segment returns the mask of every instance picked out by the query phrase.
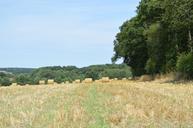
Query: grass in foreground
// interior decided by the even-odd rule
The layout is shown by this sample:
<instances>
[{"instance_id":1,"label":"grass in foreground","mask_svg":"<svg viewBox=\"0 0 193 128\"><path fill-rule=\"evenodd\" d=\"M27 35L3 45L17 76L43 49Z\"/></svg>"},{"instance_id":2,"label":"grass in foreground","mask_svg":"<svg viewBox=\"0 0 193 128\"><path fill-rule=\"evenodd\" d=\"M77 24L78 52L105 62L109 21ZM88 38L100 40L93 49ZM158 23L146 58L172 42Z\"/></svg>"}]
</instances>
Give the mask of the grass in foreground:
<instances>
[{"instance_id":1,"label":"grass in foreground","mask_svg":"<svg viewBox=\"0 0 193 128\"><path fill-rule=\"evenodd\" d=\"M189 84L185 85L163 84L153 82L149 83L137 82L113 82L106 84L95 83L91 84L76 84L66 85L44 86L4 87L0 89L0 128L129 128L127 127L137 128L141 127L154 128L164 127L168 128L172 127L179 128L183 128L193 127L193 87Z\"/></svg>"}]
</instances>

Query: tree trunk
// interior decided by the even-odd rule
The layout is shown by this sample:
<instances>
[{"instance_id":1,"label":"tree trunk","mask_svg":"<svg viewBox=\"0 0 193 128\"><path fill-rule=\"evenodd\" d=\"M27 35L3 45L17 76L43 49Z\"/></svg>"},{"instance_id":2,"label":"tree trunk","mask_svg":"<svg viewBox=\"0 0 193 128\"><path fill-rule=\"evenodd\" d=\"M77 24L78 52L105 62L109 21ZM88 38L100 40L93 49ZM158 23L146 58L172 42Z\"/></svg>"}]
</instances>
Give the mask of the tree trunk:
<instances>
[{"instance_id":1,"label":"tree trunk","mask_svg":"<svg viewBox=\"0 0 193 128\"><path fill-rule=\"evenodd\" d=\"M191 29L190 31L189 29L189 41L192 41Z\"/></svg>"},{"instance_id":2,"label":"tree trunk","mask_svg":"<svg viewBox=\"0 0 193 128\"><path fill-rule=\"evenodd\" d=\"M193 53L193 49L192 44L193 46L192 41L192 36L190 28L188 31L189 39L189 43L191 52Z\"/></svg>"}]
</instances>

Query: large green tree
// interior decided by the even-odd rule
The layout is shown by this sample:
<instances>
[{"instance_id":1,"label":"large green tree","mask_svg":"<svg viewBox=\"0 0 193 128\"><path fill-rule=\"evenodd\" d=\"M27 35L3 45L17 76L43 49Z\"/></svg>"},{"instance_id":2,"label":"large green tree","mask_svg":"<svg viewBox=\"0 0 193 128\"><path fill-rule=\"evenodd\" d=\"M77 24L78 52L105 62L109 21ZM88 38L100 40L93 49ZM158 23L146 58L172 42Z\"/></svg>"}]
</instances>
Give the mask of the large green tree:
<instances>
[{"instance_id":1,"label":"large green tree","mask_svg":"<svg viewBox=\"0 0 193 128\"><path fill-rule=\"evenodd\" d=\"M179 55L185 52L193 52L193 41L192 37L193 29L193 0L141 0L141 1L137 9L137 15L133 18L127 21L121 26L120 31L117 35L114 44L114 49L115 53L112 60L115 61L119 58L123 58L125 63L131 66L134 71L134 75L139 75L145 73L144 70L145 69L147 73L153 74L158 73L163 73L177 70L176 69L176 63Z\"/></svg>"},{"instance_id":2,"label":"large green tree","mask_svg":"<svg viewBox=\"0 0 193 128\"><path fill-rule=\"evenodd\" d=\"M164 22L168 23L170 30L172 30L174 34L174 39L178 41L179 42L178 46L184 48L180 51L187 51L187 46L192 53L193 51L192 40L193 22L193 1L191 0L165 0L165 3L166 11L163 18L164 18Z\"/></svg>"},{"instance_id":3,"label":"large green tree","mask_svg":"<svg viewBox=\"0 0 193 128\"><path fill-rule=\"evenodd\" d=\"M145 71L144 69L146 61L147 61L147 50L145 38L143 34L144 33L144 29L143 25L140 24L137 17L135 17L130 20L124 23L120 28L120 32L117 34L116 39L114 42L114 48L115 54L112 59L112 60L114 63L117 59L122 58L124 59L124 63L132 67L132 68L134 75L140 75L144 73Z\"/></svg>"}]
</instances>

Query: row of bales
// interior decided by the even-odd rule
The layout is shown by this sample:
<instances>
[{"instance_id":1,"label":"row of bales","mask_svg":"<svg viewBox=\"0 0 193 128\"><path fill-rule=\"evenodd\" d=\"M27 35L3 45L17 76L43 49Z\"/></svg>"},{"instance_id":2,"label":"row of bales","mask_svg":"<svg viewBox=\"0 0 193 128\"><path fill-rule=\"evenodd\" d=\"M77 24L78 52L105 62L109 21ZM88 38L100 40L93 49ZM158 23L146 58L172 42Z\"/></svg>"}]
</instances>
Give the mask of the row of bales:
<instances>
[{"instance_id":1,"label":"row of bales","mask_svg":"<svg viewBox=\"0 0 193 128\"><path fill-rule=\"evenodd\" d=\"M102 77L102 78L98 80L94 80L91 78L86 78L83 80L77 79L72 82L68 81L61 83L62 84L72 84L70 83L74 84L87 83L108 83L114 81L124 81L131 80L131 78L125 78L119 79L117 78L111 79L108 77ZM53 80L48 80L46 84L46 81L41 80L40 82L39 80L39 84L42 85L48 84L49 85L58 84Z\"/></svg>"},{"instance_id":2,"label":"row of bales","mask_svg":"<svg viewBox=\"0 0 193 128\"><path fill-rule=\"evenodd\" d=\"M142 82L147 81L151 81L155 79L159 79L163 77L159 76L160 77L156 76L156 78L153 78L153 76L147 75L143 75L140 77L134 77L118 79L118 78L111 79L108 77L102 77L102 78L98 80L94 80L91 78L86 78L83 80L77 79L71 82L72 81L66 81L62 83L59 84L74 84L87 83L106 83L118 81L122 81L122 82L130 80L138 81ZM46 80L41 80L39 81L39 85L57 85L58 83L55 82L54 79L50 79ZM16 83L12 83L11 87L12 86L20 86Z\"/></svg>"},{"instance_id":3,"label":"row of bales","mask_svg":"<svg viewBox=\"0 0 193 128\"><path fill-rule=\"evenodd\" d=\"M98 80L94 80L91 78L86 78L83 80L77 79L72 82L68 81L66 81L60 84L77 84L86 83L84 84L89 83L107 83L115 81L124 81L131 80L131 78L125 78L119 79L117 78L111 79L108 77L102 77L102 78ZM59 84L55 82L54 79L50 79L46 80L41 80L39 81L39 85L55 85ZM20 86L16 83L12 83L12 86Z\"/></svg>"}]
</instances>

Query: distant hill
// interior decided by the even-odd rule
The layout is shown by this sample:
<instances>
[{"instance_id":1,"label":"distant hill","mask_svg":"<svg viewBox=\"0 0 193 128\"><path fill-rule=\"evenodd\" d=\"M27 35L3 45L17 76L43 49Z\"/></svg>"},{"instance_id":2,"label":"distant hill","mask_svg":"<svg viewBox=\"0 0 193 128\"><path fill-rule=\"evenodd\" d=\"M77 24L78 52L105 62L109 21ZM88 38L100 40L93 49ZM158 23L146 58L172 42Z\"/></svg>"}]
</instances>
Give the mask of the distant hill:
<instances>
[{"instance_id":1,"label":"distant hill","mask_svg":"<svg viewBox=\"0 0 193 128\"><path fill-rule=\"evenodd\" d=\"M35 68L0 68L0 72L5 72L15 74L27 73L31 73L34 69Z\"/></svg>"}]
</instances>

